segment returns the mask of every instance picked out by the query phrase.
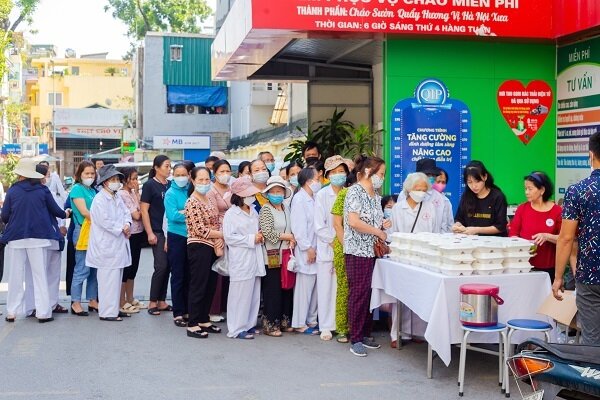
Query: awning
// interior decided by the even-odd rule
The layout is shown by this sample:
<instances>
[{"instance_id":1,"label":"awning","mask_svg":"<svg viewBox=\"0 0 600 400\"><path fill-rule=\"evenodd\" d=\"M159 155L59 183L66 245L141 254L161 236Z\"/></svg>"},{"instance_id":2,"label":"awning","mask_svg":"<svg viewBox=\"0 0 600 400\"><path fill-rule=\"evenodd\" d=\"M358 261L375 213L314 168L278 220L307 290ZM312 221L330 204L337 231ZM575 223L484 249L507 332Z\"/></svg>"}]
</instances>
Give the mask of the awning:
<instances>
[{"instance_id":1,"label":"awning","mask_svg":"<svg viewBox=\"0 0 600 400\"><path fill-rule=\"evenodd\" d=\"M192 105L204 107L223 107L227 105L227 88L220 86L209 87L207 86L183 86L171 85L167 87L167 102L169 106L174 105Z\"/></svg>"}]
</instances>

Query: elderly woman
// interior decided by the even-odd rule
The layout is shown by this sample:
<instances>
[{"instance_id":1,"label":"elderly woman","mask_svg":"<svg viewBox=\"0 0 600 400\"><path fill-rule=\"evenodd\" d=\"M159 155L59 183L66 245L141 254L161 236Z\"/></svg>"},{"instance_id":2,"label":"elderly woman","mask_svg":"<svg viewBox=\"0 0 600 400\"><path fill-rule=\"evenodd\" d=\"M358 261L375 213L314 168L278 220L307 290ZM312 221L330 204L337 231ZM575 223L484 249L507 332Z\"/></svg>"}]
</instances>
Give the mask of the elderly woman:
<instances>
[{"instance_id":1,"label":"elderly woman","mask_svg":"<svg viewBox=\"0 0 600 400\"><path fill-rule=\"evenodd\" d=\"M120 301L122 277L124 268L131 265L131 255L129 239L131 235L132 216L129 210L117 192L122 188L121 178L124 176L112 165L106 165L100 169L97 182L100 190L93 200L90 213L92 223L86 258L86 265L97 270L98 294L101 301L99 305L99 316L101 321L122 321L121 317L130 315L120 312Z\"/></svg>"},{"instance_id":2,"label":"elderly woman","mask_svg":"<svg viewBox=\"0 0 600 400\"><path fill-rule=\"evenodd\" d=\"M436 211L439 210L431 201L424 201L428 193L431 189L431 184L428 176L423 173L417 172L408 175L405 180L403 186L403 194L398 198L398 202L393 206L391 219L392 226L387 233L399 232L410 233L431 232L440 233L440 227L437 221ZM403 311L402 332L411 332L416 335L423 335L426 327L425 323L415 315L407 308L403 306ZM391 346L393 348L397 347L397 332L398 328L397 311L396 305L394 305L392 313ZM410 336L407 336L402 339L410 340Z\"/></svg>"},{"instance_id":3,"label":"elderly woman","mask_svg":"<svg viewBox=\"0 0 600 400\"><path fill-rule=\"evenodd\" d=\"M262 246L264 238L259 229L259 216L254 207L258 190L252 183L249 178L243 177L236 180L231 186L232 193L231 202L232 206L225 214L223 224L223 234L225 242L228 247L228 256L230 283L227 307L228 313L227 317L228 337L242 339L253 339L257 331L255 327L257 321L260 303L261 277L266 275Z\"/></svg>"},{"instance_id":4,"label":"elderly woman","mask_svg":"<svg viewBox=\"0 0 600 400\"><path fill-rule=\"evenodd\" d=\"M283 290L281 280L282 252L289 249L293 249L295 242L294 236L291 232L291 220L289 207L284 204L284 200L292 195L291 189L286 184L285 180L279 176L272 176L267 182L267 186L263 192L269 200L261 209L259 216L260 229L264 236L263 256L267 266L266 274L262 279L264 311L263 329L266 335L277 337L282 335L282 330L289 330L291 326L291 321L293 301L293 289Z\"/></svg>"},{"instance_id":5,"label":"elderly woman","mask_svg":"<svg viewBox=\"0 0 600 400\"><path fill-rule=\"evenodd\" d=\"M6 263L11 269L7 299L7 322L14 322L17 315L23 308L24 291L23 284L26 267L29 263L32 272L35 297L36 316L40 323L52 321L52 306L48 290L45 259L46 249L50 247L52 242L60 240L61 235L55 218L66 218L68 214L57 205L47 187L41 184L41 180L45 176L35 171L35 161L22 157L13 172L18 176L18 181L7 191L1 214L2 221L7 225L2 239L7 243L5 250L5 257Z\"/></svg>"}]
</instances>

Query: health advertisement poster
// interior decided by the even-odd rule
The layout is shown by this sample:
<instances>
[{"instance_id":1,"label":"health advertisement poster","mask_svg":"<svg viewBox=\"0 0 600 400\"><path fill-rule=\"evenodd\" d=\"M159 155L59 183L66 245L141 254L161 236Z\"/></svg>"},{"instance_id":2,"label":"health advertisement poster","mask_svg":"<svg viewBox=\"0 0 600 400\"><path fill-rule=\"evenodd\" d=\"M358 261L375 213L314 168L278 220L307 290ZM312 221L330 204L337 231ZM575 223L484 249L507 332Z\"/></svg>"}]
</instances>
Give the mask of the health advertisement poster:
<instances>
[{"instance_id":1,"label":"health advertisement poster","mask_svg":"<svg viewBox=\"0 0 600 400\"><path fill-rule=\"evenodd\" d=\"M391 149L392 170L391 185L392 193L401 193L403 183L407 175L415 171L417 161L423 158L435 159L437 167L444 169L451 178L445 191L453 206L453 210L457 209L464 186L461 179L463 169L470 159L471 147L471 114L466 104L459 100L451 98L448 89L444 83L437 79L429 78L420 82L414 92L414 97L401 100L394 105L391 115Z\"/></svg>"}]
</instances>

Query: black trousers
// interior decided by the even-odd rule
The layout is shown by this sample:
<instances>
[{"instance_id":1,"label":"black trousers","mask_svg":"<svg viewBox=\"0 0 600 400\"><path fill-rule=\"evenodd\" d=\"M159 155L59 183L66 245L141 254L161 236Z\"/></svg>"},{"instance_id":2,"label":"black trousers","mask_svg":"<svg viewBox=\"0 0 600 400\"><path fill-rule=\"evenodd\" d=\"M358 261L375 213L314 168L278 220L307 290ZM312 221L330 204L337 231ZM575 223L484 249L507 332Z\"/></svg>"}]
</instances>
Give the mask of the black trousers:
<instances>
[{"instance_id":1,"label":"black trousers","mask_svg":"<svg viewBox=\"0 0 600 400\"><path fill-rule=\"evenodd\" d=\"M197 243L192 243L187 245L187 251L190 281L189 282L188 303L189 319L188 326L195 326L200 323L209 323L209 312L216 287L217 277L217 273L212 270L212 265L217 258L213 248L205 244Z\"/></svg>"},{"instance_id":2,"label":"black trousers","mask_svg":"<svg viewBox=\"0 0 600 400\"><path fill-rule=\"evenodd\" d=\"M141 255L142 246L146 238L146 232L142 232L131 235L129 239L132 262L132 264L124 269L123 273L122 282L124 283L130 280L134 280L137 274L138 269Z\"/></svg>"},{"instance_id":3,"label":"black trousers","mask_svg":"<svg viewBox=\"0 0 600 400\"><path fill-rule=\"evenodd\" d=\"M164 301L166 300L170 271L167 254L164 250L165 240L165 235L162 233L155 233L158 240L156 245L152 246L152 250L154 259L154 271L151 279L150 298L150 302Z\"/></svg>"},{"instance_id":4,"label":"black trousers","mask_svg":"<svg viewBox=\"0 0 600 400\"><path fill-rule=\"evenodd\" d=\"M187 256L187 238L183 236L172 233L168 233L167 237L168 249L167 254L171 271L171 294L173 313L174 318L188 314L189 273L189 268Z\"/></svg>"},{"instance_id":5,"label":"black trousers","mask_svg":"<svg viewBox=\"0 0 600 400\"><path fill-rule=\"evenodd\" d=\"M281 286L281 268L276 268L270 269L266 266L266 274L262 279L263 301L263 313L270 327L278 328L283 320L291 320L293 309L293 289L287 290L283 290Z\"/></svg>"}]
</instances>

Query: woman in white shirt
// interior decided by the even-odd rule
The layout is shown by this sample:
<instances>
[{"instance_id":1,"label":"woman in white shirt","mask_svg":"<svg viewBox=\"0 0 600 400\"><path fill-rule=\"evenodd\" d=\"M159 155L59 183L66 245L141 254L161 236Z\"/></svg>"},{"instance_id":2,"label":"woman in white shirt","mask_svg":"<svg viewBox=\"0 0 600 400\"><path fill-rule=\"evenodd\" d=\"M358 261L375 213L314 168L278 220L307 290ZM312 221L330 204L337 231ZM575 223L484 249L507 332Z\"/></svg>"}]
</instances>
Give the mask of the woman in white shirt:
<instances>
[{"instance_id":1,"label":"woman in white shirt","mask_svg":"<svg viewBox=\"0 0 600 400\"><path fill-rule=\"evenodd\" d=\"M389 233L397 232L412 233L429 232L440 233L440 225L437 221L437 217L436 212L438 209L434 203L426 200L428 193L431 189L431 185L427 175L423 173L418 172L409 174L406 178L403 185L403 194L399 196L398 201L392 208L392 226L389 230ZM418 336L423 336L426 328L426 323L405 306L402 306L402 332L408 333L401 339L408 340L412 339L409 333ZM391 348L397 347L397 331L398 327L397 312L397 307L395 303L392 309Z\"/></svg>"},{"instance_id":2,"label":"woman in white shirt","mask_svg":"<svg viewBox=\"0 0 600 400\"><path fill-rule=\"evenodd\" d=\"M294 293L294 300L292 326L296 332L314 335L319 333L317 319L317 266L316 262L317 254L317 240L314 227L315 209L314 195L321 189L317 171L313 168L305 168L298 175L299 188L293 198L292 202L291 225L292 231L297 242L294 252L296 261L296 283Z\"/></svg>"},{"instance_id":3,"label":"woman in white shirt","mask_svg":"<svg viewBox=\"0 0 600 400\"><path fill-rule=\"evenodd\" d=\"M336 233L333 223L333 217L331 210L339 192L345 185L349 168L342 156L336 155L325 160L325 177L331 181L329 185L318 192L315 196L315 215L314 226L317 239L317 256L316 261L317 269L318 316L321 340L332 340L332 331L336 330L335 320L337 284L333 260L333 250Z\"/></svg>"},{"instance_id":4,"label":"woman in white shirt","mask_svg":"<svg viewBox=\"0 0 600 400\"><path fill-rule=\"evenodd\" d=\"M253 339L255 334L259 333L255 326L257 321L260 304L261 278L266 274L262 248L264 240L263 236L259 229L259 216L254 206L256 195L259 191L248 177L243 177L237 179L231 186L231 207L225 214L223 222L223 234L225 242L228 247L228 261L230 281L227 306L227 315L228 337L243 339Z\"/></svg>"},{"instance_id":5,"label":"woman in white shirt","mask_svg":"<svg viewBox=\"0 0 600 400\"><path fill-rule=\"evenodd\" d=\"M106 165L100 169L97 183L102 188L94 198L90 209L91 225L90 236L85 261L88 266L97 270L99 305L99 316L102 321L122 321L122 317L130 315L120 312L120 300L122 277L124 268L131 265L131 253L129 241L131 234L132 217L130 212L117 192L123 187L120 179L123 175L112 165Z\"/></svg>"}]
</instances>

